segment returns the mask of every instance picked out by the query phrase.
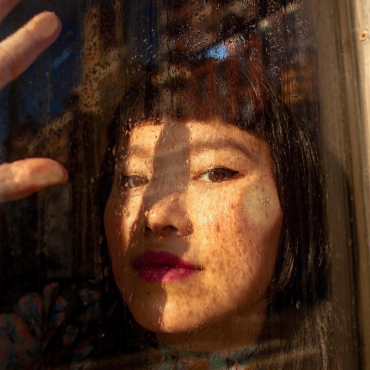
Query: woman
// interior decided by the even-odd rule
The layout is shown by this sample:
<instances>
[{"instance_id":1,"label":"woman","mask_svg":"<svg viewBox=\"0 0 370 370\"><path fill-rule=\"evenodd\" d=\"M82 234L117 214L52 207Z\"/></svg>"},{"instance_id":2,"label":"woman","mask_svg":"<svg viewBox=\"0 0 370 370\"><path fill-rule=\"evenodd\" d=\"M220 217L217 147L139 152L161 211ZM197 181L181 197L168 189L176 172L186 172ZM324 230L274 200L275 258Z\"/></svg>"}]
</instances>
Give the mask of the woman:
<instances>
[{"instance_id":1,"label":"woman","mask_svg":"<svg viewBox=\"0 0 370 370\"><path fill-rule=\"evenodd\" d=\"M117 115L119 143L116 153L113 185L105 211L105 225L114 276L120 291L137 322L157 336L160 354L165 355L158 366L174 365L189 367L193 362L206 361L209 366L228 367L232 362L236 366L255 364L275 368L332 368L328 339L328 317L326 275L327 250L322 182L316 151L307 130L294 120L260 74L232 60L222 63L209 62L193 69L191 78L178 80L158 87L150 74L125 97ZM35 159L2 167L2 200L19 198L44 187L67 181L64 169L51 160ZM213 364L209 353L219 353L217 364ZM17 177L10 174L20 173L22 180L16 190Z\"/></svg>"},{"instance_id":2,"label":"woman","mask_svg":"<svg viewBox=\"0 0 370 370\"><path fill-rule=\"evenodd\" d=\"M193 68L191 76L156 86L147 81L157 81L151 75L125 97L120 108L119 123L115 138L120 137L120 144L116 149L114 178L111 192L105 210L105 227L113 273L119 289L136 321L145 328L155 333L160 343L177 350L195 352L194 356L209 360L209 353L222 352L225 361L240 356L242 348L257 349L254 353L265 364L271 362L274 369L281 368L332 368L333 364L328 345L328 328L329 310L326 274L328 254L325 225L325 204L320 166L315 147L307 130L295 120L269 87L263 75L233 58L221 62L213 60L205 61Z\"/></svg>"}]
</instances>

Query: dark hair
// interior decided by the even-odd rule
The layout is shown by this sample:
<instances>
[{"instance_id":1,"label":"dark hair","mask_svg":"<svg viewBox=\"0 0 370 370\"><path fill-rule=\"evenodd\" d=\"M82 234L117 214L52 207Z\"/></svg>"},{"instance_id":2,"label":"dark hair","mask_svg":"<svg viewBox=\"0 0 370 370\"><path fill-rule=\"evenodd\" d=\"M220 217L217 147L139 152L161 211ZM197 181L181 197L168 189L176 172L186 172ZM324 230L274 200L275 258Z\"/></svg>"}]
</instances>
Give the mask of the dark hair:
<instances>
[{"instance_id":1,"label":"dark hair","mask_svg":"<svg viewBox=\"0 0 370 370\"><path fill-rule=\"evenodd\" d=\"M190 75L183 76L179 73L163 80L158 79L158 71L154 69L137 74L135 81L128 84L127 91L117 111L113 139L116 143L118 138L128 134L133 127L141 122L158 120L163 114L178 119L208 120L216 118L254 132L268 143L272 159L275 179L283 215L278 258L275 273L268 293L270 305L268 316L260 341L260 357L276 369L305 369L310 368L335 369L330 339L330 313L328 277L328 247L325 192L321 167L316 145L307 124L294 117L290 110L281 100L262 69L248 64L235 57L220 61L212 59L194 62Z\"/></svg>"}]
</instances>

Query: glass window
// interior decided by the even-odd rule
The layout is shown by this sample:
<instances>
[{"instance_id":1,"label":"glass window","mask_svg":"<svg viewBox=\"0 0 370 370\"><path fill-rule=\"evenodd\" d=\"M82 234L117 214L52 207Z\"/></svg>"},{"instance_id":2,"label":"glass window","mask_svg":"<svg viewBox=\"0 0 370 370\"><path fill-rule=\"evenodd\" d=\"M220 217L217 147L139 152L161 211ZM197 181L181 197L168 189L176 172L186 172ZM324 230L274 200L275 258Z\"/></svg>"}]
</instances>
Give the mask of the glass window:
<instances>
[{"instance_id":1,"label":"glass window","mask_svg":"<svg viewBox=\"0 0 370 370\"><path fill-rule=\"evenodd\" d=\"M0 88L0 220L0 368L183 369L367 369L368 245L368 156L365 71L367 32L353 15L362 7L358 0L347 9L342 1L270 0L117 0L64 3L35 0L13 4L0 0Z\"/></svg>"}]
</instances>

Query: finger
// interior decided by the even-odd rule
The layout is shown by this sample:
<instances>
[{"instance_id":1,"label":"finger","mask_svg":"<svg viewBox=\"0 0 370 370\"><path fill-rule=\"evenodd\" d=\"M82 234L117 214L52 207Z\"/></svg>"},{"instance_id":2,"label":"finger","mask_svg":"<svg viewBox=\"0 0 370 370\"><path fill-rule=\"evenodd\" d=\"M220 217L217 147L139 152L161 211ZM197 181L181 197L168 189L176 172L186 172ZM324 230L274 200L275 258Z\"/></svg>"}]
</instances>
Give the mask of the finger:
<instances>
[{"instance_id":1,"label":"finger","mask_svg":"<svg viewBox=\"0 0 370 370\"><path fill-rule=\"evenodd\" d=\"M21 0L0 0L0 23L9 13Z\"/></svg>"},{"instance_id":2,"label":"finger","mask_svg":"<svg viewBox=\"0 0 370 370\"><path fill-rule=\"evenodd\" d=\"M58 17L53 12L44 12L36 16L14 34L9 37L0 43L0 89L1 89L25 70L58 36L61 30L61 23Z\"/></svg>"},{"instance_id":3,"label":"finger","mask_svg":"<svg viewBox=\"0 0 370 370\"><path fill-rule=\"evenodd\" d=\"M62 165L53 160L45 158L34 158L17 161L10 164L7 163L0 165L0 202L3 202L20 199L28 196L35 192L51 186L65 183L68 179L68 173Z\"/></svg>"}]
</instances>

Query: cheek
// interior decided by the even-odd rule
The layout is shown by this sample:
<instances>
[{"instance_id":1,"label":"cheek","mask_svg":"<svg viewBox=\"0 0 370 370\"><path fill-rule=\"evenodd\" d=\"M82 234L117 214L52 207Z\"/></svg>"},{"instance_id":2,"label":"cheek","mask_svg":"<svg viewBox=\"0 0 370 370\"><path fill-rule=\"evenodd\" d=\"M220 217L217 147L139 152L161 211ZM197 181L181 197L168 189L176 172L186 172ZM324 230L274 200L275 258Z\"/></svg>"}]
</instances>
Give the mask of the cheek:
<instances>
[{"instance_id":1,"label":"cheek","mask_svg":"<svg viewBox=\"0 0 370 370\"><path fill-rule=\"evenodd\" d=\"M194 221L198 224L198 230L204 237L213 239L215 237L230 241L234 240L240 241L248 239L253 245L260 240L269 239L271 233L276 234L276 225L279 229L281 221L281 213L280 204L274 183L269 178L256 178L244 186L230 186L221 191L212 191L196 192L193 201L194 207L192 212L195 217Z\"/></svg>"},{"instance_id":2,"label":"cheek","mask_svg":"<svg viewBox=\"0 0 370 370\"><path fill-rule=\"evenodd\" d=\"M273 274L278 246L281 221L281 213L279 201L274 183L263 178L257 179L243 187L238 184L238 186L227 188L218 194L216 199L210 192L202 194L202 198L197 199L197 216L199 242L203 245L204 255L203 260L220 279L226 278L223 283L225 287L232 285L238 286L246 284L260 290L265 290Z\"/></svg>"},{"instance_id":3,"label":"cheek","mask_svg":"<svg viewBox=\"0 0 370 370\"><path fill-rule=\"evenodd\" d=\"M122 207L118 206L117 198L112 193L109 198L105 209L104 216L104 222L105 232L108 244L109 251L111 258L112 266L114 274L116 275L115 272L121 269L121 265L123 260L123 250L121 246L122 245L123 237L124 233L121 227L122 213ZM119 286L120 285L118 280L117 282Z\"/></svg>"},{"instance_id":4,"label":"cheek","mask_svg":"<svg viewBox=\"0 0 370 370\"><path fill-rule=\"evenodd\" d=\"M263 231L270 229L281 212L280 204L276 188L270 177L267 176L258 178L242 196L241 202L243 209L244 217L249 220L252 226L257 230Z\"/></svg>"},{"instance_id":5,"label":"cheek","mask_svg":"<svg viewBox=\"0 0 370 370\"><path fill-rule=\"evenodd\" d=\"M124 300L127 301L131 293L132 280L130 280L128 261L129 248L132 246L136 228L138 224L138 219L141 206L142 197L135 195L122 194L113 189L106 206L104 214L104 225L113 272L115 280Z\"/></svg>"},{"instance_id":6,"label":"cheek","mask_svg":"<svg viewBox=\"0 0 370 370\"><path fill-rule=\"evenodd\" d=\"M117 208L117 203L113 194L111 194L106 205L104 213L104 224L105 232L108 242L109 247L115 245L120 238L121 234L120 225L120 214L118 206Z\"/></svg>"},{"instance_id":7,"label":"cheek","mask_svg":"<svg viewBox=\"0 0 370 370\"><path fill-rule=\"evenodd\" d=\"M282 217L281 209L275 185L269 177L257 179L256 184L250 187L248 191L241 195L240 200L239 218L240 222L236 234L245 242L240 241L247 250L248 260L248 273L261 283L260 290L265 290L273 275L276 261L279 242Z\"/></svg>"},{"instance_id":8,"label":"cheek","mask_svg":"<svg viewBox=\"0 0 370 370\"><path fill-rule=\"evenodd\" d=\"M110 249L114 248L118 245L125 247L129 245L131 239L136 227L141 206L142 197L138 195L129 196L120 194L116 191L112 191L106 206L104 216L104 222L107 239Z\"/></svg>"},{"instance_id":9,"label":"cheek","mask_svg":"<svg viewBox=\"0 0 370 370\"><path fill-rule=\"evenodd\" d=\"M116 192L112 191L107 203L104 214L104 226L110 255L111 259L112 267L116 282L125 300L126 293L125 282L128 279L125 276L127 268L127 260L126 255L137 223L138 211L139 207L134 205L137 203L137 197L130 198L122 196Z\"/></svg>"}]
</instances>

